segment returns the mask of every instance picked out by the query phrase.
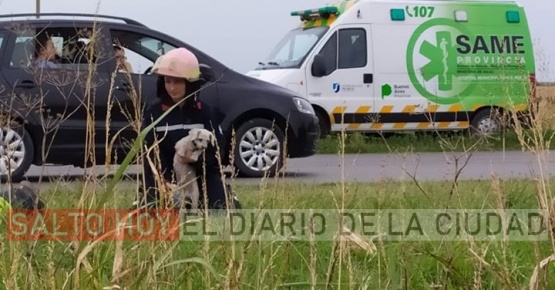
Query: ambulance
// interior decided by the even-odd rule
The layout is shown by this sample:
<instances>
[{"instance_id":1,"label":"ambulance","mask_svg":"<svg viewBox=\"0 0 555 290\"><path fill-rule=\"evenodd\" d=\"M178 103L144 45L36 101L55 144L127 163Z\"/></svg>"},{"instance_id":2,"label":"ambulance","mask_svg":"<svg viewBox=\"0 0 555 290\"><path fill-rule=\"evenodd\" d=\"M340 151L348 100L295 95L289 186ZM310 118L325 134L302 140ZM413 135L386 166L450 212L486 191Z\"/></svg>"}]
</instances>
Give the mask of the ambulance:
<instances>
[{"instance_id":1,"label":"ambulance","mask_svg":"<svg viewBox=\"0 0 555 290\"><path fill-rule=\"evenodd\" d=\"M494 133L503 127L500 116L507 116L509 112L526 113L535 91L535 63L532 40L525 11L520 4L509 1L418 1L396 0L350 0L311 9L291 12L291 16L298 17L300 24L286 35L260 64L247 75L286 87L309 100L317 113L322 135L338 131L387 132L429 130L471 130L476 133Z\"/></svg>"}]
</instances>

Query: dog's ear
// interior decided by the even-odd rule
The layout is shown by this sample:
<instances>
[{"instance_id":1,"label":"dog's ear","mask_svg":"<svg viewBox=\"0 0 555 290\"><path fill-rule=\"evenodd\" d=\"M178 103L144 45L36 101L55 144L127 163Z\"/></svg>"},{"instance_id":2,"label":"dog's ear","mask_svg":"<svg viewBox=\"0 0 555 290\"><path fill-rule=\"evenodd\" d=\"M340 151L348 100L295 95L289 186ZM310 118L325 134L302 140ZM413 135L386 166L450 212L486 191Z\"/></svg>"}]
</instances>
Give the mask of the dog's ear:
<instances>
[{"instance_id":1,"label":"dog's ear","mask_svg":"<svg viewBox=\"0 0 555 290\"><path fill-rule=\"evenodd\" d=\"M192 140L198 139L200 134L201 134L200 130L197 128L192 128L191 130L190 128L189 134L188 134Z\"/></svg>"}]
</instances>

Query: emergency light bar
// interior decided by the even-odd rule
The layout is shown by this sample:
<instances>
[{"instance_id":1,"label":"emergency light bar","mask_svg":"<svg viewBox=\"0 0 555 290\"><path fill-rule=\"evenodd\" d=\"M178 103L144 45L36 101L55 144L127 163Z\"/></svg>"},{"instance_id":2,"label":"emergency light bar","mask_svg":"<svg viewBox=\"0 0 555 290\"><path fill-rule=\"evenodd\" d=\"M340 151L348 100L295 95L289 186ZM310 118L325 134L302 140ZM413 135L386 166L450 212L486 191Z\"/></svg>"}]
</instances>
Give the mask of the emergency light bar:
<instances>
[{"instance_id":1,"label":"emergency light bar","mask_svg":"<svg viewBox=\"0 0 555 290\"><path fill-rule=\"evenodd\" d=\"M291 12L291 16L300 16L301 20L308 20L320 17L323 18L327 18L331 15L334 14L338 14L339 11L337 7L333 6L326 6L328 7L324 7L315 9L302 10L296 11Z\"/></svg>"}]
</instances>

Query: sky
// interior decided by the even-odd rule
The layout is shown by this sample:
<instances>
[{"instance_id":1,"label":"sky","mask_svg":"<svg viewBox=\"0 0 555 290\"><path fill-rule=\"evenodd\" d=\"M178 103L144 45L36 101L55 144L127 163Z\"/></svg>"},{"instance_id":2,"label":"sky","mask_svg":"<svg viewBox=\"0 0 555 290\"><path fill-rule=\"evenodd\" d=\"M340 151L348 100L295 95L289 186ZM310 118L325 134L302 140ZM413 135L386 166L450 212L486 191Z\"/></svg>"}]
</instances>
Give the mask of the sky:
<instances>
[{"instance_id":1,"label":"sky","mask_svg":"<svg viewBox=\"0 0 555 290\"><path fill-rule=\"evenodd\" d=\"M288 14L292 11L318 7L327 4L329 0L304 0L300 1L286 0L160 0L153 1L146 0L40 0L40 12L57 12L98 13L132 18L152 28L174 36L202 50L238 72L245 73L254 68L259 61L263 60L277 42L291 29L297 26L299 19ZM555 38L552 30L555 25L555 0L519 0L526 10L534 44L537 68L537 79L542 82L555 82L555 43ZM0 10L2 14L23 13L34 13L36 9L36 0L0 0Z\"/></svg>"}]
</instances>

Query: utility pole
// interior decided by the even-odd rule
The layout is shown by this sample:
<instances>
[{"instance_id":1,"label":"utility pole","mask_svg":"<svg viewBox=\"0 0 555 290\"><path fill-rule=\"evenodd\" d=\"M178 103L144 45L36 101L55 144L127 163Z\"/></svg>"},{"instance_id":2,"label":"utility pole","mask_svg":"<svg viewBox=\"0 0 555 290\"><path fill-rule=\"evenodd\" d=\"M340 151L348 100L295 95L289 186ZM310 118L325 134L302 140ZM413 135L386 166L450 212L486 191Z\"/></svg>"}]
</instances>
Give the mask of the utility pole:
<instances>
[{"instance_id":1,"label":"utility pole","mask_svg":"<svg viewBox=\"0 0 555 290\"><path fill-rule=\"evenodd\" d=\"M37 18L39 18L40 11L40 7L41 3L39 2L42 0L36 0L36 10Z\"/></svg>"}]
</instances>

